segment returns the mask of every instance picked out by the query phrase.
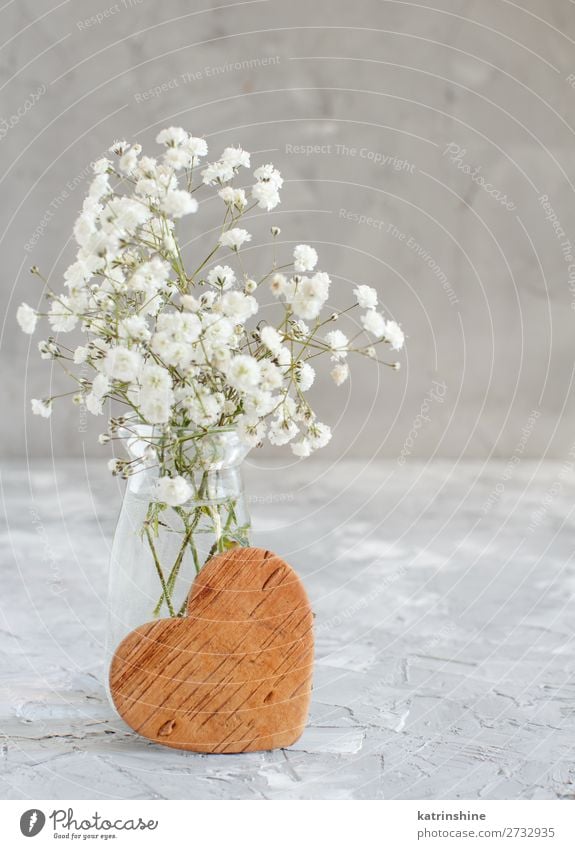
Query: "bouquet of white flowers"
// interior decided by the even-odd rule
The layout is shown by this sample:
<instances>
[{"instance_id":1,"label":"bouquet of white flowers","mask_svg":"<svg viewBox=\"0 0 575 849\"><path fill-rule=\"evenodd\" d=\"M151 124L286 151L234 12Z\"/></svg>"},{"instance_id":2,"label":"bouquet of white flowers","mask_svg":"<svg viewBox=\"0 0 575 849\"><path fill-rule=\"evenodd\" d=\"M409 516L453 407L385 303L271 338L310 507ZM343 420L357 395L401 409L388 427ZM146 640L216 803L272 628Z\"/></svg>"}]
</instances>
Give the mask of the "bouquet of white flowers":
<instances>
[{"instance_id":1,"label":"bouquet of white flowers","mask_svg":"<svg viewBox=\"0 0 575 849\"><path fill-rule=\"evenodd\" d=\"M54 291L36 267L31 270L45 281L49 306L46 316L55 334L38 345L42 358L58 360L74 383L73 401L98 417L107 407L113 414L99 441L128 440L130 457L110 460L110 471L127 479L142 470L154 478L144 530L152 550L164 510L178 510L184 539L182 550L194 545L194 531L207 515L217 536L211 552L245 541L229 514L205 505L205 477L196 486L197 470L212 464L215 441L204 438L233 430L244 445L254 447L267 438L274 446L290 443L295 456L306 457L329 442L331 429L317 420L307 396L316 376L311 360L324 354L332 360L331 378L340 387L349 376L348 354L356 354L379 361L378 346L401 349L404 339L400 326L377 311L378 299L375 289L361 284L354 289L355 300L348 309L321 317L331 289L329 274L316 270L318 255L310 245L297 245L290 264L277 265L275 243L280 229L272 226L273 260L270 270L253 277L243 268L242 247L253 238L239 223L256 207L270 212L280 202L281 176L271 163L257 167L250 188L234 188L232 181L250 166L250 154L238 147L227 147L216 162L200 165L207 152L206 141L174 126L156 136L164 151L158 159L142 155L140 145L117 141L110 150L116 161L104 157L93 164L95 175L73 231L78 248L76 260L64 273L66 294ZM197 192L216 191L224 210L220 235L191 268L185 268L176 222L198 211ZM339 329L329 329L342 313L360 308L362 331L351 340ZM267 288L278 301L278 321L258 320L258 293ZM22 303L17 318L24 332L33 333L41 313ZM67 347L59 337L79 325L85 338L78 347ZM54 397L31 400L33 413L49 417ZM170 582L158 562L163 597L172 613Z\"/></svg>"}]
</instances>

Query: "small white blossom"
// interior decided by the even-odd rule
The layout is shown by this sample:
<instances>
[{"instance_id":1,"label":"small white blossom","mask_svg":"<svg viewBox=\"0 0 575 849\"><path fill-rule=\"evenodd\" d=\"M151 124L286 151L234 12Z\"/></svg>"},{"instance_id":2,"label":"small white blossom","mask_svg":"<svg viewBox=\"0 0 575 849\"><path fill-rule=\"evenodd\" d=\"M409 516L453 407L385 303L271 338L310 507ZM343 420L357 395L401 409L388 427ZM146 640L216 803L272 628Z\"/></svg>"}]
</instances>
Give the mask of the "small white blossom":
<instances>
[{"instance_id":1,"label":"small white blossom","mask_svg":"<svg viewBox=\"0 0 575 849\"><path fill-rule=\"evenodd\" d=\"M378 303L378 296L375 289L366 285L358 285L354 290L354 294L356 297L360 308L365 309L374 309Z\"/></svg>"},{"instance_id":2,"label":"small white blossom","mask_svg":"<svg viewBox=\"0 0 575 849\"><path fill-rule=\"evenodd\" d=\"M307 245L298 245L294 250L293 254L294 260L294 267L296 272L303 272L312 271L315 267L318 261L318 255L314 248Z\"/></svg>"},{"instance_id":3,"label":"small white blossom","mask_svg":"<svg viewBox=\"0 0 575 849\"><path fill-rule=\"evenodd\" d=\"M221 157L221 162L235 170L241 167L250 167L250 154L239 147L227 147L224 151Z\"/></svg>"},{"instance_id":4,"label":"small white blossom","mask_svg":"<svg viewBox=\"0 0 575 849\"><path fill-rule=\"evenodd\" d=\"M156 481L153 489L153 493L155 500L173 507L180 506L185 503L191 498L193 491L189 484L181 475L173 477L163 476Z\"/></svg>"},{"instance_id":5,"label":"small white blossom","mask_svg":"<svg viewBox=\"0 0 575 849\"><path fill-rule=\"evenodd\" d=\"M78 318L69 307L70 299L63 294L59 299L52 302L48 315L48 319L51 326L56 332L70 332L77 324Z\"/></svg>"},{"instance_id":6,"label":"small white blossom","mask_svg":"<svg viewBox=\"0 0 575 849\"><path fill-rule=\"evenodd\" d=\"M346 363L338 362L330 372L330 375L337 386L342 385L347 379L349 375L349 367Z\"/></svg>"},{"instance_id":7,"label":"small white blossom","mask_svg":"<svg viewBox=\"0 0 575 849\"><path fill-rule=\"evenodd\" d=\"M276 207L280 202L280 197L278 191L272 183L264 182L257 182L252 188L252 197L257 203L259 208L265 209L266 211L270 211Z\"/></svg>"},{"instance_id":8,"label":"small white blossom","mask_svg":"<svg viewBox=\"0 0 575 849\"><path fill-rule=\"evenodd\" d=\"M110 160L104 157L103 157L93 162L92 166L93 174L105 174L109 168L112 164Z\"/></svg>"},{"instance_id":9,"label":"small white blossom","mask_svg":"<svg viewBox=\"0 0 575 849\"><path fill-rule=\"evenodd\" d=\"M40 341L38 344L38 348L40 355L42 359L54 359L60 354L60 350L57 345L52 342L53 341L47 340L49 341Z\"/></svg>"},{"instance_id":10,"label":"small white blossom","mask_svg":"<svg viewBox=\"0 0 575 849\"><path fill-rule=\"evenodd\" d=\"M87 395L84 400L85 406L88 411L93 415L101 415L103 412L103 400L92 392Z\"/></svg>"},{"instance_id":11,"label":"small white blossom","mask_svg":"<svg viewBox=\"0 0 575 849\"><path fill-rule=\"evenodd\" d=\"M328 444L332 437L331 429L326 425L315 421L309 428L308 433L308 437L314 450L324 447Z\"/></svg>"},{"instance_id":12,"label":"small white blossom","mask_svg":"<svg viewBox=\"0 0 575 849\"><path fill-rule=\"evenodd\" d=\"M273 164L269 163L259 167L254 172L254 176L257 181L267 183L273 186L277 191L283 186L283 180L279 171L276 170Z\"/></svg>"},{"instance_id":13,"label":"small white blossom","mask_svg":"<svg viewBox=\"0 0 575 849\"><path fill-rule=\"evenodd\" d=\"M124 382L129 382L135 379L141 367L142 359L141 355L136 351L127 348L123 346L118 346L110 349L107 353L104 362L104 368L105 372L110 378Z\"/></svg>"},{"instance_id":14,"label":"small white blossom","mask_svg":"<svg viewBox=\"0 0 575 849\"><path fill-rule=\"evenodd\" d=\"M268 438L271 444L278 446L284 445L291 441L297 434L299 430L295 422L282 419L276 419L271 423L268 433Z\"/></svg>"},{"instance_id":15,"label":"small white blossom","mask_svg":"<svg viewBox=\"0 0 575 849\"><path fill-rule=\"evenodd\" d=\"M220 307L224 315L238 323L243 323L249 318L257 313L258 309L258 303L255 298L238 291L228 291L223 295L220 303Z\"/></svg>"},{"instance_id":16,"label":"small white blossom","mask_svg":"<svg viewBox=\"0 0 575 849\"><path fill-rule=\"evenodd\" d=\"M221 235L219 239L219 244L223 247L227 247L237 252L245 242L251 241L252 235L244 229L238 228L232 228Z\"/></svg>"},{"instance_id":17,"label":"small white blossom","mask_svg":"<svg viewBox=\"0 0 575 849\"><path fill-rule=\"evenodd\" d=\"M52 405L50 400L31 399L31 408L34 415L38 415L44 418L50 418L52 411Z\"/></svg>"},{"instance_id":18,"label":"small white blossom","mask_svg":"<svg viewBox=\"0 0 575 849\"><path fill-rule=\"evenodd\" d=\"M156 142L159 144L163 144L167 146L176 146L183 145L188 139L188 134L182 127L170 127L162 130L160 132L156 137Z\"/></svg>"},{"instance_id":19,"label":"small white blossom","mask_svg":"<svg viewBox=\"0 0 575 849\"><path fill-rule=\"evenodd\" d=\"M297 442L291 444L291 449L294 455L302 458L306 458L310 456L312 452L312 447L310 442L307 438L303 438Z\"/></svg>"},{"instance_id":20,"label":"small white blossom","mask_svg":"<svg viewBox=\"0 0 575 849\"><path fill-rule=\"evenodd\" d=\"M201 173L204 184L208 185L221 184L226 182L232 179L234 175L233 167L228 164L221 162L214 162L207 165Z\"/></svg>"},{"instance_id":21,"label":"small white blossom","mask_svg":"<svg viewBox=\"0 0 575 849\"><path fill-rule=\"evenodd\" d=\"M223 266L219 265L211 269L206 278L209 284L220 287L224 290L229 289L234 283L236 278L233 269L228 266Z\"/></svg>"},{"instance_id":22,"label":"small white blossom","mask_svg":"<svg viewBox=\"0 0 575 849\"><path fill-rule=\"evenodd\" d=\"M180 218L186 215L197 212L198 206L197 200L191 196L189 192L182 190L172 190L167 193L161 203L161 208L163 212L175 218Z\"/></svg>"},{"instance_id":23,"label":"small white blossom","mask_svg":"<svg viewBox=\"0 0 575 849\"><path fill-rule=\"evenodd\" d=\"M315 371L309 363L303 363L296 368L296 380L301 390L306 391L310 389L314 382L315 378Z\"/></svg>"},{"instance_id":24,"label":"small white blossom","mask_svg":"<svg viewBox=\"0 0 575 849\"><path fill-rule=\"evenodd\" d=\"M86 362L90 354L90 349L85 346L79 346L74 350L73 359L74 364L81 364Z\"/></svg>"},{"instance_id":25,"label":"small white blossom","mask_svg":"<svg viewBox=\"0 0 575 849\"><path fill-rule=\"evenodd\" d=\"M287 278L282 274L278 272L273 275L271 279L270 286L272 293L275 297L279 297L285 293L287 284Z\"/></svg>"},{"instance_id":26,"label":"small white blossom","mask_svg":"<svg viewBox=\"0 0 575 849\"><path fill-rule=\"evenodd\" d=\"M33 334L37 324L38 316L35 310L25 303L22 303L17 310L17 320L23 332L27 334Z\"/></svg>"},{"instance_id":27,"label":"small white blossom","mask_svg":"<svg viewBox=\"0 0 575 849\"><path fill-rule=\"evenodd\" d=\"M282 344L282 337L274 327L270 326L264 326L260 331L260 338L263 345L273 354L277 354L281 348Z\"/></svg>"},{"instance_id":28,"label":"small white blossom","mask_svg":"<svg viewBox=\"0 0 575 849\"><path fill-rule=\"evenodd\" d=\"M389 343L392 350L399 350L403 347L405 338L402 330L398 323L392 320L386 322L385 329L385 335L386 339Z\"/></svg>"},{"instance_id":29,"label":"small white blossom","mask_svg":"<svg viewBox=\"0 0 575 849\"><path fill-rule=\"evenodd\" d=\"M151 333L146 320L145 316L138 315L134 315L121 320L118 327L120 338L140 342L147 342L151 337Z\"/></svg>"},{"instance_id":30,"label":"small white blossom","mask_svg":"<svg viewBox=\"0 0 575 849\"><path fill-rule=\"evenodd\" d=\"M251 447L256 447L262 441L265 436L266 430L266 423L256 418L254 419L244 415L238 418L237 423L237 432L240 440Z\"/></svg>"},{"instance_id":31,"label":"small white blossom","mask_svg":"<svg viewBox=\"0 0 575 849\"><path fill-rule=\"evenodd\" d=\"M230 186L225 186L218 191L219 196L227 205L232 206L239 210L243 210L247 205L247 198L243 189L236 189Z\"/></svg>"},{"instance_id":32,"label":"small white blossom","mask_svg":"<svg viewBox=\"0 0 575 849\"><path fill-rule=\"evenodd\" d=\"M379 338L383 337L385 333L386 325L385 319L381 314L374 310L368 310L361 318L361 322L365 330L371 334Z\"/></svg>"},{"instance_id":33,"label":"small white blossom","mask_svg":"<svg viewBox=\"0 0 575 849\"><path fill-rule=\"evenodd\" d=\"M94 379L92 383L92 394L96 397L94 398L100 399L106 395L109 391L110 387L110 383L108 377L103 374L98 374Z\"/></svg>"},{"instance_id":34,"label":"small white blossom","mask_svg":"<svg viewBox=\"0 0 575 849\"><path fill-rule=\"evenodd\" d=\"M240 354L233 357L228 368L227 376L230 384L240 391L248 393L258 386L261 375L260 364L255 358L249 355Z\"/></svg>"},{"instance_id":35,"label":"small white blossom","mask_svg":"<svg viewBox=\"0 0 575 849\"><path fill-rule=\"evenodd\" d=\"M344 359L348 353L349 339L341 330L333 330L326 334L325 341L333 353L332 358L335 359Z\"/></svg>"}]
</instances>

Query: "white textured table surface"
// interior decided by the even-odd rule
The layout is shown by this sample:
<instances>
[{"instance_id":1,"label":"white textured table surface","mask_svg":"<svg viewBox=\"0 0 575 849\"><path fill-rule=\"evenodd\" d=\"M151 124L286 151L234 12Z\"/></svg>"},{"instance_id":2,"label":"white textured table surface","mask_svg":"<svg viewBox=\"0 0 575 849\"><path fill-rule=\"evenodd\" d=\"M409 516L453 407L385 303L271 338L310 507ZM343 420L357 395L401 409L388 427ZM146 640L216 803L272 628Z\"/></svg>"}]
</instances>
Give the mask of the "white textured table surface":
<instances>
[{"instance_id":1,"label":"white textured table surface","mask_svg":"<svg viewBox=\"0 0 575 849\"><path fill-rule=\"evenodd\" d=\"M102 683L107 560L121 493L100 464L58 463L56 476L50 465L4 467L1 483L7 523L2 532L1 655L2 795L7 798L81 799L86 798L551 798L575 796L575 648L573 639L575 575L574 479L568 464L456 464L445 461L428 465L342 464L334 468L304 464L272 474L252 466L247 475L255 527L254 541L285 555L303 576L317 615L317 659L311 723L300 742L289 750L231 756L202 756L161 748L136 737L108 707Z\"/></svg>"}]
</instances>

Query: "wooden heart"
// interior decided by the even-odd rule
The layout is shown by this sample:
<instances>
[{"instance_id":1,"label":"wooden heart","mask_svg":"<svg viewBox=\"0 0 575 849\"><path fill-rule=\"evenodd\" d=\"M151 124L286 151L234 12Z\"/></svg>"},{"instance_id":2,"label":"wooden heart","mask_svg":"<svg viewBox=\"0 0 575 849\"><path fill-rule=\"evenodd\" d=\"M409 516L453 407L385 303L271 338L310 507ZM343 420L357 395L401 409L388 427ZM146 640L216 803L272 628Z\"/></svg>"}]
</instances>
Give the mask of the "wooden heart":
<instances>
[{"instance_id":1,"label":"wooden heart","mask_svg":"<svg viewBox=\"0 0 575 849\"><path fill-rule=\"evenodd\" d=\"M275 554L258 548L237 548L210 560L193 582L186 617L150 621L130 633L117 648L110 669L111 694L119 714L138 733L163 745L200 752L234 753L290 746L300 737L307 720L311 692L313 657L313 614L303 586L293 569Z\"/></svg>"}]
</instances>

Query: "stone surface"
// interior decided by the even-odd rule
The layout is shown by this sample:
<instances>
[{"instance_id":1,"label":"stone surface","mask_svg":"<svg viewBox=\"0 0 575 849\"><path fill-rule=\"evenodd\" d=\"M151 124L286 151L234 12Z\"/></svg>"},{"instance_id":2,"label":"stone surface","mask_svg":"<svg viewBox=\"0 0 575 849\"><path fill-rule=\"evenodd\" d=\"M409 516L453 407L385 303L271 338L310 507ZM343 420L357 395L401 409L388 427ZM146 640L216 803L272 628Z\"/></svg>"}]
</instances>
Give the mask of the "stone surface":
<instances>
[{"instance_id":1,"label":"stone surface","mask_svg":"<svg viewBox=\"0 0 575 849\"><path fill-rule=\"evenodd\" d=\"M572 601L575 584L575 484L571 467L558 463L532 464L522 460L509 474L506 464L436 462L424 465L342 463L332 468L314 462L298 464L275 475L253 460L246 471L255 527L254 542L282 553L302 576L316 614L316 665L310 724L299 742L287 750L226 756L200 755L161 748L136 736L116 717L105 698L103 664L107 560L121 488L101 464L7 465L2 474L2 493L7 521L0 538L5 577L0 602L1 660L1 794L8 798L231 798L238 799L377 798L573 798L575 794L575 668Z\"/></svg>"}]
</instances>

